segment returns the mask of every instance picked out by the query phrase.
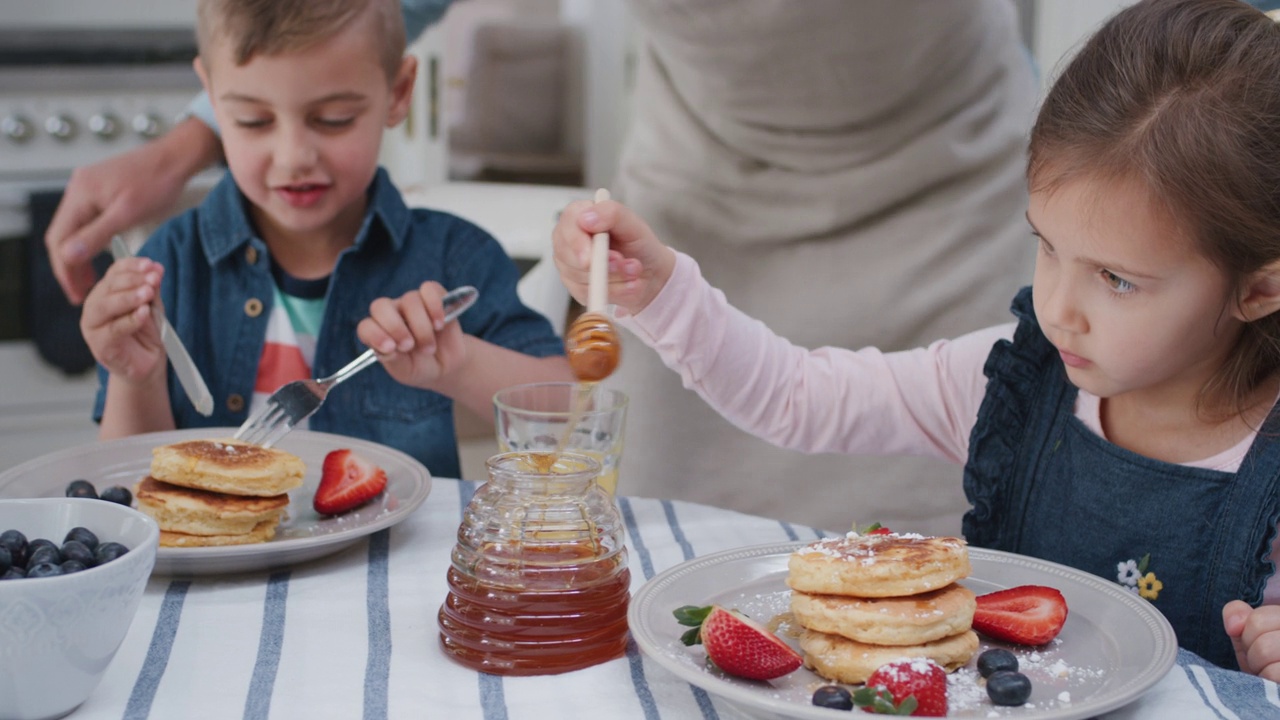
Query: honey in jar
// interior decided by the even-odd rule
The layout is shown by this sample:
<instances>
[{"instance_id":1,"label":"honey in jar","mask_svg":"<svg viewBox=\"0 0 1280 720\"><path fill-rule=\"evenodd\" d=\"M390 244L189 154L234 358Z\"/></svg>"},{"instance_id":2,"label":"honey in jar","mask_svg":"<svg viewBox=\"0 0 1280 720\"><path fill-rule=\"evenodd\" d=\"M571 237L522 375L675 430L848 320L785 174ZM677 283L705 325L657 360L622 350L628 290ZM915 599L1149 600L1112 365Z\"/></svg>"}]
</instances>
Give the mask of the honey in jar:
<instances>
[{"instance_id":1,"label":"honey in jar","mask_svg":"<svg viewBox=\"0 0 1280 720\"><path fill-rule=\"evenodd\" d=\"M627 642L627 610L630 581L621 518L611 496L595 483L601 465L588 456L571 452L561 454L513 452L496 455L487 462L490 480L477 491L465 511L447 576L449 592L438 614L441 646L456 661L475 670L500 675L540 675L576 670L624 655Z\"/></svg>"}]
</instances>

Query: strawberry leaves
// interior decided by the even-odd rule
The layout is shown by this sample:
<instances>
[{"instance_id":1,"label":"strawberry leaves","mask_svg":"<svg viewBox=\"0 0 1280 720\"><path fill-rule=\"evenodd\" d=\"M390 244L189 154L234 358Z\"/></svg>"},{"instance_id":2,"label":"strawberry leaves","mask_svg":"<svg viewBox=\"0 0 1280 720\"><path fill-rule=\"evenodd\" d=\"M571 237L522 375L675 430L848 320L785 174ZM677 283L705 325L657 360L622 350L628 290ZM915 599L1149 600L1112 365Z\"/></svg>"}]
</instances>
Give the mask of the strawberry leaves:
<instances>
[{"instance_id":1,"label":"strawberry leaves","mask_svg":"<svg viewBox=\"0 0 1280 720\"><path fill-rule=\"evenodd\" d=\"M708 659L727 674L754 680L769 680L791 672L800 667L803 661L799 654L766 628L742 614L714 605L705 607L684 606L673 612L679 623L694 627L683 634L682 641L687 647L701 642L705 649Z\"/></svg>"},{"instance_id":2,"label":"strawberry leaves","mask_svg":"<svg viewBox=\"0 0 1280 720\"><path fill-rule=\"evenodd\" d=\"M713 606L700 607L691 605L687 605L674 610L673 614L678 622L682 625L693 627L681 635L681 641L686 646L692 646L696 644L701 644L700 630L703 623L712 610Z\"/></svg>"}]
</instances>

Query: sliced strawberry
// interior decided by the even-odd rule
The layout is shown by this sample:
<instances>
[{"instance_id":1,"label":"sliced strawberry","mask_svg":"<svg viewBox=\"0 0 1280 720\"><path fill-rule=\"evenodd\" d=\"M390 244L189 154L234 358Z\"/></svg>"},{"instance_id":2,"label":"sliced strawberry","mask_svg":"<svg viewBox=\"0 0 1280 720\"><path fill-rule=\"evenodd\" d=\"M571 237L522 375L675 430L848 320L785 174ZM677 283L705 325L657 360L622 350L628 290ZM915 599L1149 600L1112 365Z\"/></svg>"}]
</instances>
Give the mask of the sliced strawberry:
<instances>
[{"instance_id":1,"label":"sliced strawberry","mask_svg":"<svg viewBox=\"0 0 1280 720\"><path fill-rule=\"evenodd\" d=\"M387 478L384 470L348 449L341 449L328 452L323 463L321 479L313 500L313 507L319 513L329 515L344 512L364 504L383 491L387 483Z\"/></svg>"},{"instance_id":2,"label":"sliced strawberry","mask_svg":"<svg viewBox=\"0 0 1280 720\"><path fill-rule=\"evenodd\" d=\"M802 657L793 649L760 624L735 611L714 605L706 607L685 606L675 611L677 620L696 629L686 632L682 639L687 646L702 642L711 661L726 673L747 679L764 680L776 678L796 670L802 663Z\"/></svg>"},{"instance_id":3,"label":"sliced strawberry","mask_svg":"<svg viewBox=\"0 0 1280 720\"><path fill-rule=\"evenodd\" d=\"M881 666L868 677L865 687L854 694L854 700L867 712L886 714L938 717L945 717L948 711L946 671L933 660L925 658L916 658L896 661ZM886 691L892 699L883 696Z\"/></svg>"},{"instance_id":4,"label":"sliced strawberry","mask_svg":"<svg viewBox=\"0 0 1280 720\"><path fill-rule=\"evenodd\" d=\"M1056 637L1064 625L1068 612L1066 601L1059 591L1051 587L1024 585L977 596L977 606L972 624L974 629L992 638L1027 645L1042 645Z\"/></svg>"}]
</instances>

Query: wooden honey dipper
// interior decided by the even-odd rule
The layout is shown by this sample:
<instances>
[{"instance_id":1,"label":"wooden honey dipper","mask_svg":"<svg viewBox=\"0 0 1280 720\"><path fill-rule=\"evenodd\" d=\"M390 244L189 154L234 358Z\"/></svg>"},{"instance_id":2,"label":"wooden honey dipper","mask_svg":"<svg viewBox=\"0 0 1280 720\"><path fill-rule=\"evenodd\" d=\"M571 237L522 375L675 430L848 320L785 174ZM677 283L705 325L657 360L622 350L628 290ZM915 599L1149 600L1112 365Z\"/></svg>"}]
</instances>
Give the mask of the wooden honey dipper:
<instances>
[{"instance_id":1,"label":"wooden honey dipper","mask_svg":"<svg viewBox=\"0 0 1280 720\"><path fill-rule=\"evenodd\" d=\"M588 278L588 301L584 312L571 325L566 333L566 356L577 379L581 382L597 382L610 376L617 367L620 359L620 341L615 327L605 313L608 288L608 258L609 240L607 232L593 235ZM608 200L610 196L608 190L602 188L596 191L594 199L597 203Z\"/></svg>"}]
</instances>

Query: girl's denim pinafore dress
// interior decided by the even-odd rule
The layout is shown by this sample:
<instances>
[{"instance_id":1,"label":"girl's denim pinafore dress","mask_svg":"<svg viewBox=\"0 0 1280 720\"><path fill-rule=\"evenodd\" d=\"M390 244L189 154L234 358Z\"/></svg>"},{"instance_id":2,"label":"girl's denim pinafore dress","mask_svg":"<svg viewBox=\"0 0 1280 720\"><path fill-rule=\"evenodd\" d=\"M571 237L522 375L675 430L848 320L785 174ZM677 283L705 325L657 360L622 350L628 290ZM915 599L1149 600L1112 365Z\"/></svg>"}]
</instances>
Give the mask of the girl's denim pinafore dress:
<instances>
[{"instance_id":1,"label":"girl's denim pinafore dress","mask_svg":"<svg viewBox=\"0 0 1280 720\"><path fill-rule=\"evenodd\" d=\"M1077 390L1067 379L1058 353L1042 334L1034 315L1029 287L1017 295L1012 308L1019 321L1013 340L996 343L984 367L989 384L971 435L969 457L965 469L965 491L973 507L963 518L964 535L971 545L1019 553L1072 566L1126 586L1150 600L1171 621L1180 645L1219 665L1236 669L1234 653L1221 621L1222 605L1235 598L1258 606L1265 582L1274 570L1269 551L1280 514L1280 413L1273 412L1235 474L1195 468L1150 459L1119 447L1096 435L1073 415Z\"/></svg>"}]
</instances>

